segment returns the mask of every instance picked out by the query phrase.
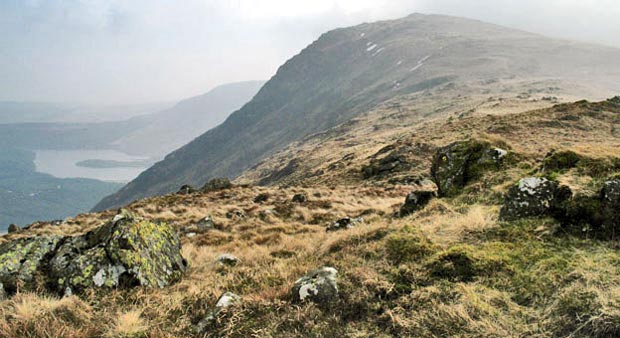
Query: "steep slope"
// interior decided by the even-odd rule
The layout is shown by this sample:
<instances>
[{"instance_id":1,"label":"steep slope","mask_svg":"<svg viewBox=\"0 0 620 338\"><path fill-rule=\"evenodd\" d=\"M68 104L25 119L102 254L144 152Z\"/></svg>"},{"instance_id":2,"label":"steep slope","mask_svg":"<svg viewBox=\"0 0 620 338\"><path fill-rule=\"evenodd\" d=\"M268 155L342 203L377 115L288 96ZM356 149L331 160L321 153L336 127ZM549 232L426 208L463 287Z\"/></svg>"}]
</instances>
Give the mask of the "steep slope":
<instances>
[{"instance_id":1,"label":"steep slope","mask_svg":"<svg viewBox=\"0 0 620 338\"><path fill-rule=\"evenodd\" d=\"M116 140L113 144L125 152L142 156L160 158L187 143L204 132L220 124L233 112L252 99L265 82L261 81L246 81L219 86L202 95L183 100L171 108L149 116L150 123L146 126Z\"/></svg>"},{"instance_id":2,"label":"steep slope","mask_svg":"<svg viewBox=\"0 0 620 338\"><path fill-rule=\"evenodd\" d=\"M237 176L250 166L288 144L305 136L331 128L394 98L422 92L445 85L460 87L462 96L470 93L469 85L473 83L492 88L497 81L508 80L514 81L560 79L566 83L578 83L584 86L600 87L591 91L600 96L610 95L620 77L620 50L605 47L554 40L532 34L471 20L444 16L414 14L404 19L374 23L328 32L282 66L275 75L248 104L233 114L221 125L207 132L187 145L169 155L112 196L108 197L96 206L96 210L120 206L138 198L169 192L186 183L198 185L215 176Z\"/></svg>"}]
</instances>

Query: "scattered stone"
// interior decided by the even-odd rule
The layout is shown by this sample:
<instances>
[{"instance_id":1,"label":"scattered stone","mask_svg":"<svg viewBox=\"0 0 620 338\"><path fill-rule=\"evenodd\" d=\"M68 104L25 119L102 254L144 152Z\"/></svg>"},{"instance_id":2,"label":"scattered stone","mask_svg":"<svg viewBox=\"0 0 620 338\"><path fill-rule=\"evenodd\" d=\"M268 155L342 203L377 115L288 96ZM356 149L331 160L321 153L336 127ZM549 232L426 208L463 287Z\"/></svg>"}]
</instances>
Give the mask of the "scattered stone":
<instances>
[{"instance_id":1,"label":"scattered stone","mask_svg":"<svg viewBox=\"0 0 620 338\"><path fill-rule=\"evenodd\" d=\"M212 229L216 228L215 227L215 225L211 216L210 215L202 219L197 223L197 227L199 231L204 231Z\"/></svg>"},{"instance_id":2,"label":"scattered stone","mask_svg":"<svg viewBox=\"0 0 620 338\"><path fill-rule=\"evenodd\" d=\"M431 170L431 176L438 188L438 195L441 197L452 197L457 195L470 182L479 179L485 171L496 170L500 168L504 158L509 153L505 150L493 147L487 142L472 140L468 141L456 142L439 149L434 157Z\"/></svg>"},{"instance_id":3,"label":"scattered stone","mask_svg":"<svg viewBox=\"0 0 620 338\"><path fill-rule=\"evenodd\" d=\"M231 254L226 253L217 257L216 262L220 264L221 265L230 266L232 267L237 265L240 261L240 259L235 256Z\"/></svg>"},{"instance_id":4,"label":"scattered stone","mask_svg":"<svg viewBox=\"0 0 620 338\"><path fill-rule=\"evenodd\" d=\"M7 231L9 232L7 233L12 233L19 232L21 230L19 226L15 224L10 224Z\"/></svg>"},{"instance_id":5,"label":"scattered stone","mask_svg":"<svg viewBox=\"0 0 620 338\"><path fill-rule=\"evenodd\" d=\"M406 198L405 202L401 207L399 213L399 217L404 217L424 208L436 194L434 191L415 191L408 194Z\"/></svg>"},{"instance_id":6,"label":"scattered stone","mask_svg":"<svg viewBox=\"0 0 620 338\"><path fill-rule=\"evenodd\" d=\"M187 263L181 255L180 241L172 228L165 224L158 224L141 219L125 211L121 211L112 221L99 228L84 235L75 237L43 236L19 239L0 245L0 281L10 293L15 292L18 286L22 290L33 290L40 285L45 285L52 291L65 293L68 287L73 292L91 288L125 288L137 286L152 287L164 287L179 280L185 271Z\"/></svg>"},{"instance_id":7,"label":"scattered stone","mask_svg":"<svg viewBox=\"0 0 620 338\"><path fill-rule=\"evenodd\" d=\"M326 229L327 232L342 230L350 229L356 226L356 225L364 222L363 218L360 217L356 218L345 217L343 218L338 220L329 225Z\"/></svg>"},{"instance_id":8,"label":"scattered stone","mask_svg":"<svg viewBox=\"0 0 620 338\"><path fill-rule=\"evenodd\" d=\"M182 195L186 195L191 194L196 192L196 189L190 185L186 185L188 184L184 185L178 190L177 194Z\"/></svg>"},{"instance_id":9,"label":"scattered stone","mask_svg":"<svg viewBox=\"0 0 620 338\"><path fill-rule=\"evenodd\" d=\"M194 232L188 232L190 233L186 233L186 237L188 238L192 238L196 236L198 234Z\"/></svg>"},{"instance_id":10,"label":"scattered stone","mask_svg":"<svg viewBox=\"0 0 620 338\"><path fill-rule=\"evenodd\" d=\"M246 215L244 211L239 209L235 209L235 210L228 211L226 214L226 218L231 219L242 219L246 217Z\"/></svg>"},{"instance_id":11,"label":"scattered stone","mask_svg":"<svg viewBox=\"0 0 620 338\"><path fill-rule=\"evenodd\" d=\"M269 198L269 194L265 193L261 193L254 198L253 202L256 203L262 203L266 202Z\"/></svg>"},{"instance_id":12,"label":"scattered stone","mask_svg":"<svg viewBox=\"0 0 620 338\"><path fill-rule=\"evenodd\" d=\"M232 184L228 178L215 178L210 180L202 187L201 191L204 192L208 192L220 190L228 189L232 188Z\"/></svg>"},{"instance_id":13,"label":"scattered stone","mask_svg":"<svg viewBox=\"0 0 620 338\"><path fill-rule=\"evenodd\" d=\"M268 219L271 216L275 214L275 211L271 209L267 209L265 210L261 210L259 213L259 218L264 221Z\"/></svg>"},{"instance_id":14,"label":"scattered stone","mask_svg":"<svg viewBox=\"0 0 620 338\"><path fill-rule=\"evenodd\" d=\"M339 297L337 282L337 277L338 271L331 267L322 267L297 280L292 289L292 298L294 302L310 301L322 305L327 305L338 301Z\"/></svg>"},{"instance_id":15,"label":"scattered stone","mask_svg":"<svg viewBox=\"0 0 620 338\"><path fill-rule=\"evenodd\" d=\"M500 219L508 221L529 217L537 217L551 214L555 212L554 208L560 205L571 197L572 193L568 187L560 187L558 183L545 178L531 177L520 179L518 184L512 187L508 192L505 197L504 203L500 211Z\"/></svg>"},{"instance_id":16,"label":"scattered stone","mask_svg":"<svg viewBox=\"0 0 620 338\"><path fill-rule=\"evenodd\" d=\"M4 287L2 283L0 283L0 301L1 301L7 298L7 295L5 289L4 291Z\"/></svg>"},{"instance_id":17,"label":"scattered stone","mask_svg":"<svg viewBox=\"0 0 620 338\"><path fill-rule=\"evenodd\" d=\"M49 223L53 226L59 226L65 223L65 221L63 220L54 220Z\"/></svg>"},{"instance_id":18,"label":"scattered stone","mask_svg":"<svg viewBox=\"0 0 620 338\"><path fill-rule=\"evenodd\" d=\"M295 194L292 199L292 202L297 203L301 203L299 204L305 203L308 201L308 197L307 194L303 193L298 193L300 194Z\"/></svg>"},{"instance_id":19,"label":"scattered stone","mask_svg":"<svg viewBox=\"0 0 620 338\"><path fill-rule=\"evenodd\" d=\"M196 325L194 329L197 334L204 333L207 329L216 319L219 314L224 310L234 306L240 305L242 300L240 296L230 292L226 292L220 297L213 310L203 319Z\"/></svg>"}]
</instances>

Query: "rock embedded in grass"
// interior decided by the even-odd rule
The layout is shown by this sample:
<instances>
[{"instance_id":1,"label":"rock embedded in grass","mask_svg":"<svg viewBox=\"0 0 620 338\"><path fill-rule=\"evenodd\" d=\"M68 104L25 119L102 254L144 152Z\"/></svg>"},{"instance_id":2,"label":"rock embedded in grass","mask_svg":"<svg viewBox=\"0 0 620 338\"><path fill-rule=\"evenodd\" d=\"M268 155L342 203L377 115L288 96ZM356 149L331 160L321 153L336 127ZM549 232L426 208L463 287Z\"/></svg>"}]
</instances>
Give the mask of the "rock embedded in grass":
<instances>
[{"instance_id":1,"label":"rock embedded in grass","mask_svg":"<svg viewBox=\"0 0 620 338\"><path fill-rule=\"evenodd\" d=\"M322 267L297 280L292 289L292 298L294 302L310 301L322 305L327 305L339 301L339 293L337 283L337 277L338 271L331 267Z\"/></svg>"},{"instance_id":2,"label":"rock embedded in grass","mask_svg":"<svg viewBox=\"0 0 620 338\"><path fill-rule=\"evenodd\" d=\"M308 197L307 194L303 193L297 193L299 194L295 194L292 198L292 202L294 203L298 203L300 204L305 203L308 201Z\"/></svg>"},{"instance_id":3,"label":"rock embedded in grass","mask_svg":"<svg viewBox=\"0 0 620 338\"><path fill-rule=\"evenodd\" d=\"M201 189L202 192L209 192L221 190L228 189L232 188L232 184L228 178L216 178L209 180Z\"/></svg>"},{"instance_id":4,"label":"rock embedded in grass","mask_svg":"<svg viewBox=\"0 0 620 338\"><path fill-rule=\"evenodd\" d=\"M216 262L220 264L221 265L227 266L231 266L232 267L237 265L240 261L240 259L235 256L231 254L226 253L220 255L216 258Z\"/></svg>"},{"instance_id":5,"label":"rock embedded in grass","mask_svg":"<svg viewBox=\"0 0 620 338\"><path fill-rule=\"evenodd\" d=\"M356 225L364 222L364 219L360 217L356 218L346 217L344 217L330 224L326 229L327 233L328 232L343 230L350 229L356 226Z\"/></svg>"},{"instance_id":6,"label":"rock embedded in grass","mask_svg":"<svg viewBox=\"0 0 620 338\"><path fill-rule=\"evenodd\" d=\"M269 200L269 194L265 193L261 193L257 195L253 200L254 203L263 203Z\"/></svg>"},{"instance_id":7,"label":"rock embedded in grass","mask_svg":"<svg viewBox=\"0 0 620 338\"><path fill-rule=\"evenodd\" d=\"M219 298L213 310L203 319L194 327L194 332L200 334L206 332L208 327L214 322L219 314L224 310L237 305L241 304L241 297L231 292L226 292Z\"/></svg>"},{"instance_id":8,"label":"rock embedded in grass","mask_svg":"<svg viewBox=\"0 0 620 338\"><path fill-rule=\"evenodd\" d=\"M424 208L437 194L433 191L413 191L407 195L405 202L401 207L398 214L399 217L404 217Z\"/></svg>"}]
</instances>

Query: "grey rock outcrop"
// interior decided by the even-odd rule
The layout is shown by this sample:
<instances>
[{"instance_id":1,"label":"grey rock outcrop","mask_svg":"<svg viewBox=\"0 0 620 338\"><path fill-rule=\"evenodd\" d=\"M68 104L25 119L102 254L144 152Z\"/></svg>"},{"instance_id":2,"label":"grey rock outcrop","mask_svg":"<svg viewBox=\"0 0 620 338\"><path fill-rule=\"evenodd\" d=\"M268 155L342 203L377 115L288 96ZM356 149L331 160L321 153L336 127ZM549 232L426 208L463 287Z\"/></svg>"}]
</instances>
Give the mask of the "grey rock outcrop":
<instances>
[{"instance_id":1,"label":"grey rock outcrop","mask_svg":"<svg viewBox=\"0 0 620 338\"><path fill-rule=\"evenodd\" d=\"M508 153L506 150L494 147L490 143L474 140L456 142L439 149L436 153L433 160L431 171L431 175L438 188L438 195L441 197L452 197L458 194L470 182L480 178L485 171L496 170L500 168L504 159Z\"/></svg>"},{"instance_id":2,"label":"grey rock outcrop","mask_svg":"<svg viewBox=\"0 0 620 338\"><path fill-rule=\"evenodd\" d=\"M500 219L509 221L529 217L537 217L553 214L555 208L571 197L572 193L567 187L560 187L558 183L545 178L531 177L522 179L508 191L505 197L504 203L500 211Z\"/></svg>"}]
</instances>

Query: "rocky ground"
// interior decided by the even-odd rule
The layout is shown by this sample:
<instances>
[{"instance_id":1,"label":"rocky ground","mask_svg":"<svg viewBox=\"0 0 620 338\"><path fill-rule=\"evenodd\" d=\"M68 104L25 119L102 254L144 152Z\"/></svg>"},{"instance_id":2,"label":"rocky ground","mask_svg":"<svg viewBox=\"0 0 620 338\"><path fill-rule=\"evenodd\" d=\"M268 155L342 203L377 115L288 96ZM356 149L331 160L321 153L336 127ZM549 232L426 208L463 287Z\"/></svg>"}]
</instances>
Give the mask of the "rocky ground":
<instances>
[{"instance_id":1,"label":"rocky ground","mask_svg":"<svg viewBox=\"0 0 620 338\"><path fill-rule=\"evenodd\" d=\"M200 336L275 337L405 337L612 337L620 335L620 257L617 240L620 229L620 133L615 129L620 121L620 101L615 99L598 103L578 102L514 115L484 115L434 121L410 130L393 142L377 143L373 149L339 147L337 137L326 141L334 152L352 154L328 171L330 160L316 166L317 175L306 175L324 147L303 147L289 173L274 175L258 170L231 185L217 180L201 189L185 187L179 193L138 201L126 207L119 217L116 211L80 215L60 223L37 223L0 238L0 281L4 287L4 299L0 303L0 337L191 337ZM54 243L10 260L29 243L53 238ZM251 176L271 177L274 185L264 187L248 184ZM52 263L74 262L63 277L50 268L65 265Z\"/></svg>"}]
</instances>

